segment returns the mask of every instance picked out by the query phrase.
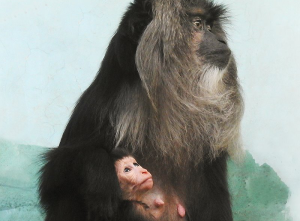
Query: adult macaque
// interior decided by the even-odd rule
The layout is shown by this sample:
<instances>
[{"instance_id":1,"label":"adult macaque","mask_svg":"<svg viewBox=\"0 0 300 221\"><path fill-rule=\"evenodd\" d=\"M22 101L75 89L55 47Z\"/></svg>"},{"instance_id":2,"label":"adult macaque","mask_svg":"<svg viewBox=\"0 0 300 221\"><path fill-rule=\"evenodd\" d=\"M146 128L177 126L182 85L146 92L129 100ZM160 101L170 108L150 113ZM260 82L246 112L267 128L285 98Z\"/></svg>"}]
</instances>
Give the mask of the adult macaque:
<instances>
[{"instance_id":1,"label":"adult macaque","mask_svg":"<svg viewBox=\"0 0 300 221\"><path fill-rule=\"evenodd\" d=\"M121 148L133 154L138 161L151 172L154 182L154 187L146 192L152 197L143 196L145 203L151 205L158 197L164 202L162 215L157 220L162 221L175 221L182 219L193 221L233 221L230 197L227 181L227 160L229 156L236 156L240 151L240 123L243 110L243 105L234 57L229 47L224 29L228 16L226 8L209 0L133 0L123 17L108 47L97 76L80 98L65 129L58 148L52 150L45 156L45 164L41 171L40 186L41 203L46 212L46 221L108 221L143 220L132 210L125 209L119 204L126 204L128 208L133 207L132 201L122 199L122 194L115 190L120 189L114 165L108 164L103 152L109 153L116 149ZM180 218L181 213L177 206L182 204L187 214Z\"/></svg>"}]
</instances>

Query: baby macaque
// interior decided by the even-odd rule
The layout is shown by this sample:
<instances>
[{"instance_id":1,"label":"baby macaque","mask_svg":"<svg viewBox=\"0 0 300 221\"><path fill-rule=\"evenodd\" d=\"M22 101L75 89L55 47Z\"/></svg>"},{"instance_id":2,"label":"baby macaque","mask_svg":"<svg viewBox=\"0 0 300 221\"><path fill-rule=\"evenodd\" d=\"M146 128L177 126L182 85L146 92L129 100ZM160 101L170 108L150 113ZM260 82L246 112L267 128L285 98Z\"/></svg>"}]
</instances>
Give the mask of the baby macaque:
<instances>
[{"instance_id":1,"label":"baby macaque","mask_svg":"<svg viewBox=\"0 0 300 221\"><path fill-rule=\"evenodd\" d=\"M153 187L153 181L151 173L138 164L134 158L131 155L123 157L115 162L115 166L118 178L123 195L123 199L132 201L136 203L139 210L144 210L150 213L151 216L157 219L161 217L165 210L165 203L163 198L163 194L158 190L150 191ZM177 213L179 217L183 218L185 215L185 209L179 202L177 205Z\"/></svg>"},{"instance_id":2,"label":"baby macaque","mask_svg":"<svg viewBox=\"0 0 300 221\"><path fill-rule=\"evenodd\" d=\"M139 196L151 189L152 189L153 185L152 175L145 169L137 163L135 159L133 157L129 156L121 159L116 162L115 161L115 166L120 185L121 188L123 193L123 198L125 199L132 200L132 197L139 198Z\"/></svg>"}]
</instances>

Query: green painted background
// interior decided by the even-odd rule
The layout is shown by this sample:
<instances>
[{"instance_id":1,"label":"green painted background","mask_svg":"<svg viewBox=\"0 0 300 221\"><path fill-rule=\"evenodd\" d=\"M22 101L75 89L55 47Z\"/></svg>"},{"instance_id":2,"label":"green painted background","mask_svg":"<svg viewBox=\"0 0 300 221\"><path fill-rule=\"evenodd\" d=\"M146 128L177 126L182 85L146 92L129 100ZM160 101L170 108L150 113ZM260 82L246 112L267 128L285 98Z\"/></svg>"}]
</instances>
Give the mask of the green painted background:
<instances>
[{"instance_id":1,"label":"green painted background","mask_svg":"<svg viewBox=\"0 0 300 221\"><path fill-rule=\"evenodd\" d=\"M234 219L236 221L291 221L288 215L286 205L289 194L289 189L280 179L271 167L265 164L260 166L256 164L251 155L247 153L243 163L235 164L231 161L228 162L229 170L229 183L232 196ZM48 149L36 146L22 145L15 144L6 141L0 140L0 221L43 221L42 213L38 205L37 188L37 173L41 165L39 161L39 155Z\"/></svg>"},{"instance_id":2,"label":"green painted background","mask_svg":"<svg viewBox=\"0 0 300 221\"><path fill-rule=\"evenodd\" d=\"M229 178L229 183L232 199L234 218L235 221L290 221L291 219L288 214L286 206L289 194L289 189L281 180L272 168L267 163L260 166L256 163L251 155L247 152L243 163L237 165L230 161L228 162Z\"/></svg>"}]
</instances>

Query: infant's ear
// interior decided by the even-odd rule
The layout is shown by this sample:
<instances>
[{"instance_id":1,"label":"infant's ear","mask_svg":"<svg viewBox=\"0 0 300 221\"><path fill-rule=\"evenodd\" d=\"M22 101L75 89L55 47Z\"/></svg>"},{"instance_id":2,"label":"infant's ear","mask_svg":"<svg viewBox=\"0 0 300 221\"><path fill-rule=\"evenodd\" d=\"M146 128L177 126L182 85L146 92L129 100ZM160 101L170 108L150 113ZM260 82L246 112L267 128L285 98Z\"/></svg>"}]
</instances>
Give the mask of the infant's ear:
<instances>
[{"instance_id":1,"label":"infant's ear","mask_svg":"<svg viewBox=\"0 0 300 221\"><path fill-rule=\"evenodd\" d=\"M161 199L159 198L154 200L154 204L156 207L160 207L164 205L164 201Z\"/></svg>"}]
</instances>

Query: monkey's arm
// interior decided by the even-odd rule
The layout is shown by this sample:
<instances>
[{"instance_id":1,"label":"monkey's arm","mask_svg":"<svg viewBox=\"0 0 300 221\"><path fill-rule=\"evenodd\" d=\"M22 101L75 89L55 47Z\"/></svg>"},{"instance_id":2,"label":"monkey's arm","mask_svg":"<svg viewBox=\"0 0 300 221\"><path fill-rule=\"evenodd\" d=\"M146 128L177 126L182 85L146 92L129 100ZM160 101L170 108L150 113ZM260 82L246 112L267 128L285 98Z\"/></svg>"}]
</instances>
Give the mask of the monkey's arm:
<instances>
[{"instance_id":1,"label":"monkey's arm","mask_svg":"<svg viewBox=\"0 0 300 221\"><path fill-rule=\"evenodd\" d=\"M121 193L113 162L105 150L98 147L81 147L61 147L53 149L45 155L46 162L44 166L41 170L40 185L40 189L41 203L47 213L46 221L80 221L84 220L95 221L103 221L110 220L113 215L118 209L118 205L121 200Z\"/></svg>"},{"instance_id":2,"label":"monkey's arm","mask_svg":"<svg viewBox=\"0 0 300 221\"><path fill-rule=\"evenodd\" d=\"M119 182L116 174L114 164L111 158L107 152L103 149L95 147L93 147L86 150L82 150L83 154L79 154L79 160L81 160L83 165L82 171L83 183L81 188L82 194L87 205L88 215L88 221L110 220L118 210L119 205L122 200L121 190L119 186Z\"/></svg>"}]
</instances>

